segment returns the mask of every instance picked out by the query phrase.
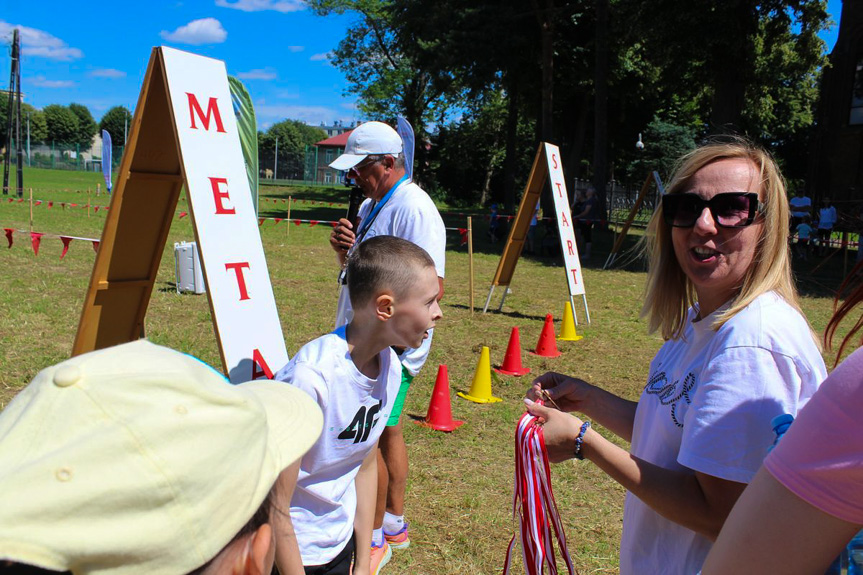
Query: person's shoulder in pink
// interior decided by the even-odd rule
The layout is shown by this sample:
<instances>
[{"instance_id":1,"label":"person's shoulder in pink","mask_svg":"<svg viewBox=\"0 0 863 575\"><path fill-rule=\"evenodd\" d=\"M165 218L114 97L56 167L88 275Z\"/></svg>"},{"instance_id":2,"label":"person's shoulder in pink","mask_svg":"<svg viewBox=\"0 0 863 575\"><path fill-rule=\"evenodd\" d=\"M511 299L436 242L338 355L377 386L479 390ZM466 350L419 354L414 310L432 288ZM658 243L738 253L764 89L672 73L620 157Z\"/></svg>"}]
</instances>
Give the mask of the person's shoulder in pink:
<instances>
[{"instance_id":1,"label":"person's shoulder in pink","mask_svg":"<svg viewBox=\"0 0 863 575\"><path fill-rule=\"evenodd\" d=\"M863 348L859 348L837 367L802 410L781 441L765 460L764 466L774 478L799 497L822 511L848 522L863 524Z\"/></svg>"}]
</instances>

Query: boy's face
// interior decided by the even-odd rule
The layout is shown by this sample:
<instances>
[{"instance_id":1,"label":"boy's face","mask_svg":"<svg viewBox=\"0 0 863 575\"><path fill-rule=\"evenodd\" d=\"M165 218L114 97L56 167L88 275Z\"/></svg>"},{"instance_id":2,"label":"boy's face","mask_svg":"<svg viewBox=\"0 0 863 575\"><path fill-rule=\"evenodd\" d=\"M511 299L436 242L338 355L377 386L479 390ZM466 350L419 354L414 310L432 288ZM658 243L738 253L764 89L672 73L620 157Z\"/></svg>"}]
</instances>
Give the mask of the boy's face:
<instances>
[{"instance_id":1,"label":"boy's face","mask_svg":"<svg viewBox=\"0 0 863 575\"><path fill-rule=\"evenodd\" d=\"M435 326L435 322L442 317L442 312L437 299L439 288L438 278L434 267L425 267L418 271L416 280L411 288L407 292L395 300L393 315L391 321L394 334L399 340L392 345L418 348L428 336L428 331Z\"/></svg>"}]
</instances>

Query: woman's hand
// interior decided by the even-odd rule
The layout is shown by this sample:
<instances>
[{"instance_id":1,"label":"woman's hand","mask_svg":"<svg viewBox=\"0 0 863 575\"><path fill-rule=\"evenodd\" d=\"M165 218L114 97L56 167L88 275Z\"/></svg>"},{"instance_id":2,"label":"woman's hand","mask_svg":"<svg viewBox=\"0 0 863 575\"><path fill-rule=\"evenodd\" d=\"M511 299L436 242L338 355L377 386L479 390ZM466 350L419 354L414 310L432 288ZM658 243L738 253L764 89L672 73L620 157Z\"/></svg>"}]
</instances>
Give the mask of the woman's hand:
<instances>
[{"instance_id":1,"label":"woman's hand","mask_svg":"<svg viewBox=\"0 0 863 575\"><path fill-rule=\"evenodd\" d=\"M569 412L574 411L585 412L585 403L588 395L593 386L582 380L554 372L548 372L534 380L527 394L527 398L533 400L548 400L542 390L546 392L553 402L560 410Z\"/></svg>"},{"instance_id":2,"label":"woman's hand","mask_svg":"<svg viewBox=\"0 0 863 575\"><path fill-rule=\"evenodd\" d=\"M558 463L574 457L575 453L575 440L583 423L579 418L545 406L541 406L528 399L524 401L530 414L536 416L543 425L543 435L546 449L551 462Z\"/></svg>"}]
</instances>

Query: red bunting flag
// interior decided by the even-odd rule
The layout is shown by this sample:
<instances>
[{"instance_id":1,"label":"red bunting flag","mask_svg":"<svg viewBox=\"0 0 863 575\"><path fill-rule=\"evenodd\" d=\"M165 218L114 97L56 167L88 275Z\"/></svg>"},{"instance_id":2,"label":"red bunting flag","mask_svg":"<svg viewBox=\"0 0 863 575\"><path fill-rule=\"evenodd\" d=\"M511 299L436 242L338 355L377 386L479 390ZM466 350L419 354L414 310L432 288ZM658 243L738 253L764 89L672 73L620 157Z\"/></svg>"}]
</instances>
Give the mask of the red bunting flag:
<instances>
[{"instance_id":1,"label":"red bunting flag","mask_svg":"<svg viewBox=\"0 0 863 575\"><path fill-rule=\"evenodd\" d=\"M95 213L99 213L98 212L100 208L100 206L95 206Z\"/></svg>"},{"instance_id":2,"label":"red bunting flag","mask_svg":"<svg viewBox=\"0 0 863 575\"><path fill-rule=\"evenodd\" d=\"M79 205L76 203L69 203L68 205L71 207L76 207Z\"/></svg>"},{"instance_id":3,"label":"red bunting flag","mask_svg":"<svg viewBox=\"0 0 863 575\"><path fill-rule=\"evenodd\" d=\"M13 198L9 198L8 201L10 203L11 203L15 200Z\"/></svg>"},{"instance_id":4,"label":"red bunting flag","mask_svg":"<svg viewBox=\"0 0 863 575\"><path fill-rule=\"evenodd\" d=\"M302 225L301 224L301 220L297 219L292 221L294 222L294 224L298 226Z\"/></svg>"},{"instance_id":5,"label":"red bunting flag","mask_svg":"<svg viewBox=\"0 0 863 575\"><path fill-rule=\"evenodd\" d=\"M280 200L283 202L281 203L285 203L288 201L284 199Z\"/></svg>"},{"instance_id":6,"label":"red bunting flag","mask_svg":"<svg viewBox=\"0 0 863 575\"><path fill-rule=\"evenodd\" d=\"M54 203L53 201L49 201L48 203L48 207L51 208L53 208L53 203Z\"/></svg>"},{"instance_id":7,"label":"red bunting flag","mask_svg":"<svg viewBox=\"0 0 863 575\"><path fill-rule=\"evenodd\" d=\"M99 245L100 245L100 241L96 240L92 240L92 243L94 251L98 253Z\"/></svg>"},{"instance_id":8,"label":"red bunting flag","mask_svg":"<svg viewBox=\"0 0 863 575\"><path fill-rule=\"evenodd\" d=\"M328 223L330 223L330 224L333 228L337 227L338 223L337 221L333 221Z\"/></svg>"},{"instance_id":9,"label":"red bunting flag","mask_svg":"<svg viewBox=\"0 0 863 575\"><path fill-rule=\"evenodd\" d=\"M40 248L41 239L44 234L37 232L30 232L31 240L32 247L35 255L38 256L39 246Z\"/></svg>"},{"instance_id":10,"label":"red bunting flag","mask_svg":"<svg viewBox=\"0 0 863 575\"><path fill-rule=\"evenodd\" d=\"M460 245L465 245L468 241L468 234L467 236L468 230L465 228L458 228L458 232L460 233L461 237L461 241Z\"/></svg>"},{"instance_id":11,"label":"red bunting flag","mask_svg":"<svg viewBox=\"0 0 863 575\"><path fill-rule=\"evenodd\" d=\"M66 205L65 201L60 203L62 209L65 209Z\"/></svg>"},{"instance_id":12,"label":"red bunting flag","mask_svg":"<svg viewBox=\"0 0 863 575\"><path fill-rule=\"evenodd\" d=\"M62 260L68 252L69 246L73 238L65 236L59 236L63 244L63 248L62 252L60 256L60 260Z\"/></svg>"},{"instance_id":13,"label":"red bunting flag","mask_svg":"<svg viewBox=\"0 0 863 575\"><path fill-rule=\"evenodd\" d=\"M13 234L14 230L10 228L4 228L5 233L8 243L8 248L11 248L13 244Z\"/></svg>"},{"instance_id":14,"label":"red bunting flag","mask_svg":"<svg viewBox=\"0 0 863 575\"><path fill-rule=\"evenodd\" d=\"M34 204L38 206L42 204L42 201L41 200L37 200Z\"/></svg>"},{"instance_id":15,"label":"red bunting flag","mask_svg":"<svg viewBox=\"0 0 863 575\"><path fill-rule=\"evenodd\" d=\"M264 222L264 218L259 218L258 221L259 223L259 227L262 226L263 222Z\"/></svg>"},{"instance_id":16,"label":"red bunting flag","mask_svg":"<svg viewBox=\"0 0 863 575\"><path fill-rule=\"evenodd\" d=\"M319 222L316 220L310 220L310 226L312 227L316 226Z\"/></svg>"},{"instance_id":17,"label":"red bunting flag","mask_svg":"<svg viewBox=\"0 0 863 575\"><path fill-rule=\"evenodd\" d=\"M276 224L280 223L282 220L282 218L276 218L274 219Z\"/></svg>"},{"instance_id":18,"label":"red bunting flag","mask_svg":"<svg viewBox=\"0 0 863 575\"><path fill-rule=\"evenodd\" d=\"M188 215L188 213L186 212L180 212L178 219L182 219L184 217Z\"/></svg>"},{"instance_id":19,"label":"red bunting flag","mask_svg":"<svg viewBox=\"0 0 863 575\"><path fill-rule=\"evenodd\" d=\"M21 203L25 200L22 198L17 200L18 203Z\"/></svg>"}]
</instances>

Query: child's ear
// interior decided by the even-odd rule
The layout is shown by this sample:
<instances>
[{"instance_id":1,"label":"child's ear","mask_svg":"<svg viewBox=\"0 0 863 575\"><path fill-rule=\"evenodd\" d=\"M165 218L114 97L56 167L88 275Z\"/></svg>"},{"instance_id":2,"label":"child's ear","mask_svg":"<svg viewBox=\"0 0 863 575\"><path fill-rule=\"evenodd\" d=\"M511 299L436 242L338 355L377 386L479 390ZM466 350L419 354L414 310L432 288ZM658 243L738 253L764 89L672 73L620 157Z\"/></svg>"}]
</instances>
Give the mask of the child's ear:
<instances>
[{"instance_id":1,"label":"child's ear","mask_svg":"<svg viewBox=\"0 0 863 575\"><path fill-rule=\"evenodd\" d=\"M269 575L273 567L273 555L272 551L273 541L272 530L270 524L265 524L252 534L247 536L240 553L235 562L232 575Z\"/></svg>"},{"instance_id":2,"label":"child's ear","mask_svg":"<svg viewBox=\"0 0 863 575\"><path fill-rule=\"evenodd\" d=\"M394 299L392 295L387 293L379 295L375 301L376 306L375 310L375 314L377 318L383 321L386 321L391 318L394 312Z\"/></svg>"}]
</instances>

